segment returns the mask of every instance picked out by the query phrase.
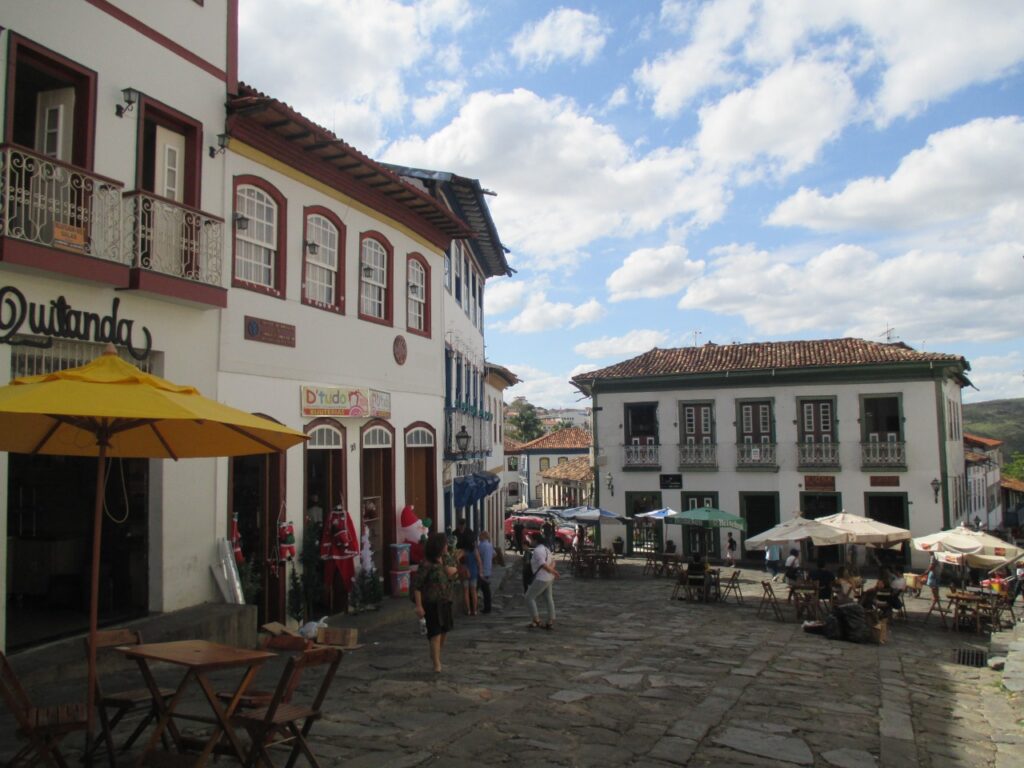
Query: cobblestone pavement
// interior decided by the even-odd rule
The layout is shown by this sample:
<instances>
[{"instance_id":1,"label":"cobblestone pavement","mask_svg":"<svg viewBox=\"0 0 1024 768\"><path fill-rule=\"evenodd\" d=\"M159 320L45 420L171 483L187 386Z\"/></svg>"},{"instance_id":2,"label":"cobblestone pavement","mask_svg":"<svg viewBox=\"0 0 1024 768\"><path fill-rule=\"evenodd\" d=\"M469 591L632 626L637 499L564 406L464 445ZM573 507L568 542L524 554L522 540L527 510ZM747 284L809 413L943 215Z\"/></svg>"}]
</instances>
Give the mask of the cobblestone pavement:
<instances>
[{"instance_id":1,"label":"cobblestone pavement","mask_svg":"<svg viewBox=\"0 0 1024 768\"><path fill-rule=\"evenodd\" d=\"M669 600L671 581L640 576L638 566L626 566L618 579L585 580L566 577L555 584L558 618L554 631L530 630L514 567L497 597L494 614L459 618L444 652L445 672L435 676L409 603L404 600L395 621L363 634L363 648L347 653L311 740L324 765L405 767L422 765L465 766L774 766L790 764L825 767L984 766L1007 768L1024 766L1024 711L1019 695L1003 689L999 672L953 664L954 648L987 648L984 640L920 623L927 601L910 599L911 618L896 622L887 645L857 645L805 634L786 605L787 624L757 615L760 573L745 571L744 605L697 605ZM0 755L9 755L12 741L0 737Z\"/></svg>"}]
</instances>

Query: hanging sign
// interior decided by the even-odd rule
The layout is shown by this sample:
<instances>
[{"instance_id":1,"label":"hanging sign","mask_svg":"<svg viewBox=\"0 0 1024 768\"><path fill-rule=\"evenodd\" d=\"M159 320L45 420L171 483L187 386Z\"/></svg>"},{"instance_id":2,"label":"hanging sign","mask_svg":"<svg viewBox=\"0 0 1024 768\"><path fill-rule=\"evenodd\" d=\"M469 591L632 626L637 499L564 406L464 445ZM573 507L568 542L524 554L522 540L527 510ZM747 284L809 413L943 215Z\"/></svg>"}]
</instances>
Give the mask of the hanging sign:
<instances>
[{"instance_id":1,"label":"hanging sign","mask_svg":"<svg viewBox=\"0 0 1024 768\"><path fill-rule=\"evenodd\" d=\"M344 418L380 418L389 419L391 415L390 393L364 388L334 387L326 387L311 385L303 385L300 389L301 416L306 417L328 416Z\"/></svg>"},{"instance_id":2,"label":"hanging sign","mask_svg":"<svg viewBox=\"0 0 1024 768\"><path fill-rule=\"evenodd\" d=\"M296 347L296 329L294 325L248 316L244 316L244 339L290 347Z\"/></svg>"}]
</instances>

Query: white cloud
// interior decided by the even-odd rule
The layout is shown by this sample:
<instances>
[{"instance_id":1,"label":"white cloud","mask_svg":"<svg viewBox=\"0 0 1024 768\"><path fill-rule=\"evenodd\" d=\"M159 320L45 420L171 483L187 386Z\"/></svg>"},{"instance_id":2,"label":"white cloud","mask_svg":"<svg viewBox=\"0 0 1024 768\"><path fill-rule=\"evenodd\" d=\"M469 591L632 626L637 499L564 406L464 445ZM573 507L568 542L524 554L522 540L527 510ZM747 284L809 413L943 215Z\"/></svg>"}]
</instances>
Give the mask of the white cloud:
<instances>
[{"instance_id":1,"label":"white cloud","mask_svg":"<svg viewBox=\"0 0 1024 768\"><path fill-rule=\"evenodd\" d=\"M529 289L529 283L519 280L499 280L492 283L488 283L485 292L485 316L490 317L508 312L521 306Z\"/></svg>"},{"instance_id":2,"label":"white cloud","mask_svg":"<svg viewBox=\"0 0 1024 768\"><path fill-rule=\"evenodd\" d=\"M512 41L511 51L519 66L535 65L545 69L556 61L578 60L584 64L590 64L600 52L606 41L606 32L599 17L575 9L557 8L538 22L524 26Z\"/></svg>"},{"instance_id":3,"label":"white cloud","mask_svg":"<svg viewBox=\"0 0 1024 768\"><path fill-rule=\"evenodd\" d=\"M629 89L625 86L620 86L610 95L605 104L602 111L606 113L624 106L629 103Z\"/></svg>"},{"instance_id":4,"label":"white cloud","mask_svg":"<svg viewBox=\"0 0 1024 768\"><path fill-rule=\"evenodd\" d=\"M434 122L450 104L458 100L464 91L465 83L461 81L448 81L431 82L426 87L433 95L414 100L412 110L415 119L419 124L428 125Z\"/></svg>"},{"instance_id":5,"label":"white cloud","mask_svg":"<svg viewBox=\"0 0 1024 768\"><path fill-rule=\"evenodd\" d=\"M728 95L716 104L699 110L701 126L696 143L702 155L712 162L729 166L748 164L763 156L779 172L792 173L811 163L823 145L837 137L849 119L856 104L856 94L851 82L843 70L836 65L810 60L800 60L778 68L754 86Z\"/></svg>"},{"instance_id":6,"label":"white cloud","mask_svg":"<svg viewBox=\"0 0 1024 768\"><path fill-rule=\"evenodd\" d=\"M504 402L511 402L518 397L525 397L530 403L547 408L576 407L586 406L586 402L581 402L582 394L569 384L569 379L576 373L552 373L528 364L508 364L509 369L515 371L521 382L505 391L503 396Z\"/></svg>"},{"instance_id":7,"label":"white cloud","mask_svg":"<svg viewBox=\"0 0 1024 768\"><path fill-rule=\"evenodd\" d=\"M1001 356L985 356L968 360L972 368L968 376L977 389L965 389L963 393L964 401L977 402L992 400L1024 397L1024 356L1019 352L1013 351Z\"/></svg>"},{"instance_id":8,"label":"white cloud","mask_svg":"<svg viewBox=\"0 0 1024 768\"><path fill-rule=\"evenodd\" d=\"M755 333L768 336L805 333L809 330L877 339L890 324L908 344L923 339L981 342L1008 340L1020 335L1016 322L995 319L1017 317L1024 286L1024 270L1019 269L1020 247L1014 244L993 245L971 252L910 250L888 259L861 246L843 244L832 247L805 261L745 246L733 245L713 250L706 274L694 282L679 301L680 309L700 309L742 317Z\"/></svg>"},{"instance_id":9,"label":"white cloud","mask_svg":"<svg viewBox=\"0 0 1024 768\"><path fill-rule=\"evenodd\" d=\"M409 72L433 64L435 33L461 29L475 17L467 0L425 0L412 4L390 0L292 0L283 13L281 0L245 0L239 7L240 51L240 79L292 105L303 114L337 133L366 152L375 150L381 138L383 121L400 117L408 102L404 79Z\"/></svg>"},{"instance_id":10,"label":"white cloud","mask_svg":"<svg viewBox=\"0 0 1024 768\"><path fill-rule=\"evenodd\" d=\"M625 236L652 231L664 224L705 224L717 219L725 208L724 175L699 168L695 153L686 149L657 148L643 155L635 153L612 127L582 114L573 102L561 98L545 99L527 90L519 89L509 93L476 92L467 99L455 120L426 138L410 137L392 144L383 155L386 161L422 167L443 169L478 178L499 194L488 203L503 237L516 255L518 266L548 266L552 258L574 254L600 237Z\"/></svg>"},{"instance_id":11,"label":"white cloud","mask_svg":"<svg viewBox=\"0 0 1024 768\"><path fill-rule=\"evenodd\" d=\"M695 97L709 87L736 83L737 75L730 70L730 48L744 33L752 19L750 0L721 0L702 7L694 24L692 39L689 45L662 55L651 62L645 61L634 73L634 79L643 91L652 95L654 112L658 117L674 117ZM662 19L677 29L684 29L688 24L689 10L677 3L664 3L662 9Z\"/></svg>"},{"instance_id":12,"label":"white cloud","mask_svg":"<svg viewBox=\"0 0 1024 768\"><path fill-rule=\"evenodd\" d=\"M530 295L521 313L505 323L496 323L494 327L502 331L514 333L535 333L552 331L564 328L573 328L597 321L604 315L604 310L600 303L593 298L579 305L573 305L569 303L549 301L545 292L538 291Z\"/></svg>"},{"instance_id":13,"label":"white cloud","mask_svg":"<svg viewBox=\"0 0 1024 768\"><path fill-rule=\"evenodd\" d=\"M768 223L785 226L801 226L820 231L841 231L855 229L908 229L944 222L963 220L981 215L994 217L993 226L999 229L1019 221L1020 206L1024 203L1024 122L1016 116L996 119L985 118L932 134L925 146L906 155L890 178L870 177L856 180L834 195L826 196L815 190L803 188L777 206L768 218Z\"/></svg>"},{"instance_id":14,"label":"white cloud","mask_svg":"<svg viewBox=\"0 0 1024 768\"><path fill-rule=\"evenodd\" d=\"M641 298L655 298L679 292L703 272L703 261L689 261L686 247L675 245L667 245L660 248L647 248L636 250L626 257L622 265L606 279L606 285L610 293L609 300L613 302Z\"/></svg>"},{"instance_id":15,"label":"white cloud","mask_svg":"<svg viewBox=\"0 0 1024 768\"><path fill-rule=\"evenodd\" d=\"M590 341L577 344L573 349L577 354L590 359L599 359L611 357L630 357L647 351L668 341L670 335L666 332L646 329L635 329L621 336L615 337L604 337Z\"/></svg>"}]
</instances>

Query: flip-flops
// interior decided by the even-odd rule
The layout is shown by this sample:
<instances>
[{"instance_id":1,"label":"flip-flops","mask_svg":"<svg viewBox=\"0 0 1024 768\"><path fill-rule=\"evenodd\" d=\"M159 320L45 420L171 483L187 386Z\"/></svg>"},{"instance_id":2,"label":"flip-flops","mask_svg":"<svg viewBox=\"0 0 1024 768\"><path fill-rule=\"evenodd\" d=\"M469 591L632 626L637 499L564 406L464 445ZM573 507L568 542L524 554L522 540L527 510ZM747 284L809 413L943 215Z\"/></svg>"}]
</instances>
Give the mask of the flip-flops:
<instances>
[{"instance_id":1,"label":"flip-flops","mask_svg":"<svg viewBox=\"0 0 1024 768\"><path fill-rule=\"evenodd\" d=\"M539 620L536 621L534 621L527 625L528 630L529 629L535 629L542 628L542 625L543 626Z\"/></svg>"},{"instance_id":2,"label":"flip-flops","mask_svg":"<svg viewBox=\"0 0 1024 768\"><path fill-rule=\"evenodd\" d=\"M553 629L553 624L549 622L542 625L542 628L549 631Z\"/></svg>"}]
</instances>

